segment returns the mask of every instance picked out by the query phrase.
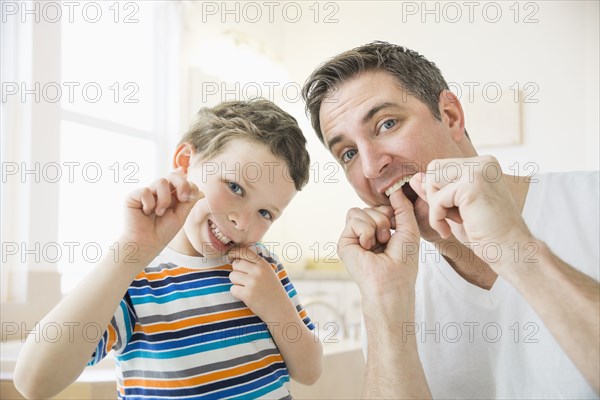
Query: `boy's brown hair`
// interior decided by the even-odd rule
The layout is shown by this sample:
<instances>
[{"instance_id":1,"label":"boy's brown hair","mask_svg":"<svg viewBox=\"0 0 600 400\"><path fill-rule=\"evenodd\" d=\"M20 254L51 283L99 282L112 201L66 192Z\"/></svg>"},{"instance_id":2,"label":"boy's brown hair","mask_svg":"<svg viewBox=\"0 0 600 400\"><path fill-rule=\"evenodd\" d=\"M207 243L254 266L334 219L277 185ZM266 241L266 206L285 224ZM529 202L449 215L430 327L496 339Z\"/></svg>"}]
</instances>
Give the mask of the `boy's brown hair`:
<instances>
[{"instance_id":1,"label":"boy's brown hair","mask_svg":"<svg viewBox=\"0 0 600 400\"><path fill-rule=\"evenodd\" d=\"M300 191L305 186L309 179L310 159L306 146L306 139L298 125L296 119L272 102L264 99L255 99L248 101L239 101L225 102L211 108L205 107L199 110L197 120L183 137L179 143L190 143L201 158L210 158L222 151L227 143L234 138L244 139L267 146L273 155L282 159L286 162L289 173L294 182L296 190Z\"/></svg>"}]
</instances>

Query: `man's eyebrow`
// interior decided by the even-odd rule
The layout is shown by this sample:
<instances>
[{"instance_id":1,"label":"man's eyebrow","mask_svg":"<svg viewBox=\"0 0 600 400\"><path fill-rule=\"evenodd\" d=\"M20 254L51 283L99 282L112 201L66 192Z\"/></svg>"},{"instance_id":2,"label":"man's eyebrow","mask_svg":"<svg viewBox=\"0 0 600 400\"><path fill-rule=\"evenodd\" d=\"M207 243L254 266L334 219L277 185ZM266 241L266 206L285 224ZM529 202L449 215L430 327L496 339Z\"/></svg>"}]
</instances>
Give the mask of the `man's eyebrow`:
<instances>
[{"instance_id":1,"label":"man's eyebrow","mask_svg":"<svg viewBox=\"0 0 600 400\"><path fill-rule=\"evenodd\" d=\"M385 102L377 104L368 111L362 119L362 121L361 121L363 125L369 122L373 117L375 115L380 111L383 109L393 107L398 107L398 105L394 103L388 102Z\"/></svg>"},{"instance_id":2,"label":"man's eyebrow","mask_svg":"<svg viewBox=\"0 0 600 400\"><path fill-rule=\"evenodd\" d=\"M330 151L331 151L332 147L334 146L345 139L345 135L341 134L334 137L327 141L327 146Z\"/></svg>"},{"instance_id":3,"label":"man's eyebrow","mask_svg":"<svg viewBox=\"0 0 600 400\"><path fill-rule=\"evenodd\" d=\"M401 108L401 107L394 103L390 102L384 102L375 105L365 114L361 121L362 124L364 125L370 121L377 113L383 109L392 107ZM333 146L345 139L345 135L341 134L334 137L327 141L327 146L330 151Z\"/></svg>"}]
</instances>

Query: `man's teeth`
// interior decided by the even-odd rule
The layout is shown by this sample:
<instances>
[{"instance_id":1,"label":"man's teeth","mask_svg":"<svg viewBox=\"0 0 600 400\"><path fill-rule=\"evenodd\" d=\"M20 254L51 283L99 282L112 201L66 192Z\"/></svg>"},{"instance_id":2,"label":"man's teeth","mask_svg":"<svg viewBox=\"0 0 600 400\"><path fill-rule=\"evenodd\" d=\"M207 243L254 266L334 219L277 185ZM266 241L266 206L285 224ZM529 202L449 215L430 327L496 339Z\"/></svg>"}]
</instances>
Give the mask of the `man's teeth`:
<instances>
[{"instance_id":1,"label":"man's teeth","mask_svg":"<svg viewBox=\"0 0 600 400\"><path fill-rule=\"evenodd\" d=\"M398 190L406 183L412 178L412 174L411 176L407 176L403 178L386 190L385 193L388 197L392 194Z\"/></svg>"},{"instance_id":2,"label":"man's teeth","mask_svg":"<svg viewBox=\"0 0 600 400\"><path fill-rule=\"evenodd\" d=\"M227 244L231 242L231 239L228 238L223 234L221 232L214 222L211 221L211 229L214 234L219 240L225 244Z\"/></svg>"}]
</instances>

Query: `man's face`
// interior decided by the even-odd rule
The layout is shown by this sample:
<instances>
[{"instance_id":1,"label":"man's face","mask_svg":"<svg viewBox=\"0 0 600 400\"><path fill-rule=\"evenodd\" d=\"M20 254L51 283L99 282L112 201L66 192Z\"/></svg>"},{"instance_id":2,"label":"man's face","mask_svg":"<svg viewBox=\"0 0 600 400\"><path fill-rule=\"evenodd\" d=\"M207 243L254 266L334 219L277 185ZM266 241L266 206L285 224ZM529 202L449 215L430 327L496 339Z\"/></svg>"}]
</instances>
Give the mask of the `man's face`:
<instances>
[{"instance_id":1,"label":"man's face","mask_svg":"<svg viewBox=\"0 0 600 400\"><path fill-rule=\"evenodd\" d=\"M462 119L457 125L456 118L441 105L442 121L437 120L425 104L403 90L398 82L391 74L381 71L373 71L363 73L342 84L336 91L324 99L320 109L320 118L321 128L326 146L342 166L350 183L361 199L371 206L386 205L390 203L385 191L400 180L420 171L424 172L431 161L438 158L461 157L467 156L464 145L458 143L462 137Z\"/></svg>"}]
</instances>

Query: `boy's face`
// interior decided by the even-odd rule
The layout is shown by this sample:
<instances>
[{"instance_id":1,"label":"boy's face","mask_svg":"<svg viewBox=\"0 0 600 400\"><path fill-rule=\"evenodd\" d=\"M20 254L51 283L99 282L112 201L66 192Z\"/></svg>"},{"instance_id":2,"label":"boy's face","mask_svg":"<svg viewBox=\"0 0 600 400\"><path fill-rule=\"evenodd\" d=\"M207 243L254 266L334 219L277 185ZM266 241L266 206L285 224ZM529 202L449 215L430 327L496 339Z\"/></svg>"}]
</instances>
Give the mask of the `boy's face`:
<instances>
[{"instance_id":1,"label":"boy's face","mask_svg":"<svg viewBox=\"0 0 600 400\"><path fill-rule=\"evenodd\" d=\"M220 153L210 159L204 160L193 157L188 170L188 180L196 184L205 195L193 208L184 224L187 253L211 258L220 256L236 245L246 245L260 241L271 225L280 215L297 192L294 183L287 170L286 162L274 155L265 145L254 143L241 139L232 139Z\"/></svg>"}]
</instances>

